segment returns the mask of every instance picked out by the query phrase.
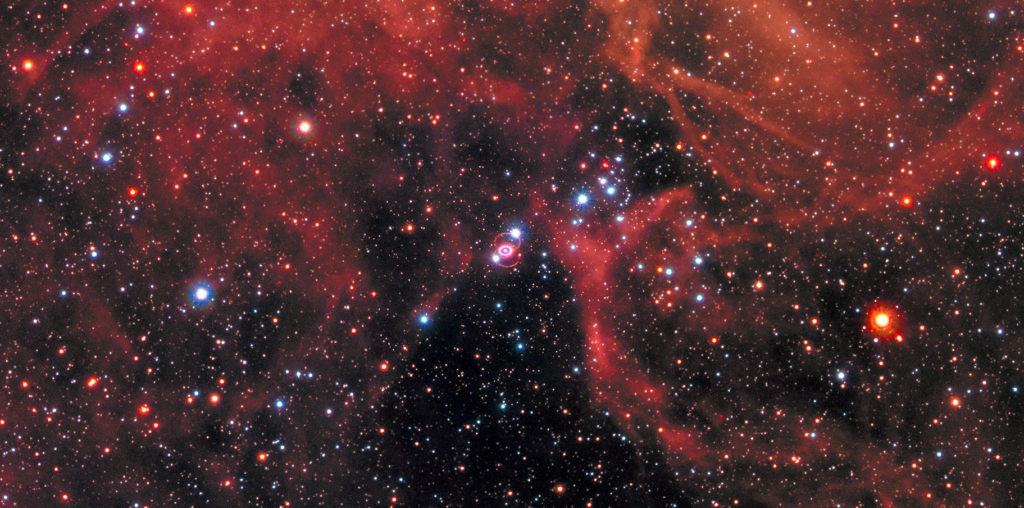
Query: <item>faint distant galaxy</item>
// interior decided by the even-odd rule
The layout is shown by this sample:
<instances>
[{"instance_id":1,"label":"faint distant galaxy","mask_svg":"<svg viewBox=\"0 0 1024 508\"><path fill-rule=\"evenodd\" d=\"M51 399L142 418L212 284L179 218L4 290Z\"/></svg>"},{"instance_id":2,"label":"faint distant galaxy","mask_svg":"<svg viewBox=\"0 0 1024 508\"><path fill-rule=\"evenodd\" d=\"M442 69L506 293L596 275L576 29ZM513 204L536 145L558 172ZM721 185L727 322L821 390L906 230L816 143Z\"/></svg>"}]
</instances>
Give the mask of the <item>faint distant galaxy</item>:
<instances>
[{"instance_id":1,"label":"faint distant galaxy","mask_svg":"<svg viewBox=\"0 0 1024 508\"><path fill-rule=\"evenodd\" d=\"M1024 321L1024 127L1024 11L1014 2L657 2L633 0L525 2L335 1L18 1L0 10L0 306L2 389L0 393L0 507L325 506L738 507L1015 507L1024 505Z\"/></svg>"}]
</instances>

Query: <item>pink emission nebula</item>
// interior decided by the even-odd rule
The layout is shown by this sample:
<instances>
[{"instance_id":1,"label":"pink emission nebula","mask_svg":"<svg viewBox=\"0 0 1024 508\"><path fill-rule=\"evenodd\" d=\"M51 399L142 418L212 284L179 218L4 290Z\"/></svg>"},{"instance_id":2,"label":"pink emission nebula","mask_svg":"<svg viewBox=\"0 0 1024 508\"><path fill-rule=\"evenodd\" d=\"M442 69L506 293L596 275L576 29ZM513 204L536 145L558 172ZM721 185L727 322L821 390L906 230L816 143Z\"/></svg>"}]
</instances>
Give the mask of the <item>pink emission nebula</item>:
<instances>
[{"instance_id":1,"label":"pink emission nebula","mask_svg":"<svg viewBox=\"0 0 1024 508\"><path fill-rule=\"evenodd\" d=\"M0 302L5 338L0 349L0 507L326 506L739 507L1015 507L1024 505L1024 321L1024 179L1024 6L1009 1L903 2L706 2L631 0L477 1L16 1L0 12Z\"/></svg>"}]
</instances>

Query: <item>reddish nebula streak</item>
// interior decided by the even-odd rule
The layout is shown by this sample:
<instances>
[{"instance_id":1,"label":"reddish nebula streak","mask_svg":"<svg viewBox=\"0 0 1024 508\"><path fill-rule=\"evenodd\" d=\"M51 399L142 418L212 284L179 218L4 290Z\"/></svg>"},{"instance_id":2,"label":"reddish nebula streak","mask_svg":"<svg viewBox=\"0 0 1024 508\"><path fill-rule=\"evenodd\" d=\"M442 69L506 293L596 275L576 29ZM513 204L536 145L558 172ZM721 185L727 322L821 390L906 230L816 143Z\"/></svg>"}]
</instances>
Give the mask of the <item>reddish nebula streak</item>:
<instances>
[{"instance_id":1,"label":"reddish nebula streak","mask_svg":"<svg viewBox=\"0 0 1024 508\"><path fill-rule=\"evenodd\" d=\"M1020 318L991 310L1018 287L992 289L975 276L1005 277L973 262L1000 263L1018 231L975 249L1000 214L1020 214L1024 41L1017 25L1001 24L1007 3L961 2L896 6L880 2L718 2L595 1L593 3L484 1L471 6L402 1L69 2L61 29L35 30L43 15L26 19L6 48L4 128L26 138L4 170L13 184L2 192L46 189L3 221L7 311L27 322L6 360L18 398L0 427L37 428L36 410L88 403L89 413L68 425L87 428L97 451L136 431L133 423L146 420L147 431L185 442L209 421L251 422L285 391L277 378L300 363L305 372L335 373L346 387L331 401L330 434L351 443L365 438L354 423L370 420L379 401L415 361L432 315L474 269L486 265L488 275L516 274L549 253L544 263L564 266L585 341L584 375L594 409L610 414L623 434L663 452L683 491L720 492L774 506L859 504L869 492L882 506L966 506L980 499L1011 499L997 487L1004 476L1020 476L1019 451L1008 437L1002 372L1017 371L1022 341L1009 324ZM174 342L185 336L216 353L232 346L253 357L231 368L246 372L193 396L201 380L178 381L177 366L207 362ZM52 401L42 367L64 369L75 353L90 361L77 382ZM31 322L53 303L80 302L51 320L69 323L67 338L40 333L49 323ZM291 327L275 351L231 343L243 327L261 338ZM273 291L292 308L250 324L251 305ZM572 193L616 167L620 181L607 195ZM191 278L218 281L201 299L211 305L184 307ZM210 478L219 478L240 468L224 455L202 455ZM996 349L990 373L955 368L973 362L964 351ZM846 405L830 413L793 386L809 385ZM269 447L244 451L261 468L287 460ZM948 404L919 386L969 388ZM1 483L27 477L16 460L0 466ZM320 429L286 426L281 432L301 444ZM525 240L494 228L511 220L527 222ZM360 488L378 483L375 474L358 468L350 482ZM996 188L1014 205L986 208ZM60 341L58 360L36 360ZM941 381L911 382L919 368ZM1019 223L1017 215L1000 215L999 225Z\"/></svg>"},{"instance_id":2,"label":"reddish nebula streak","mask_svg":"<svg viewBox=\"0 0 1024 508\"><path fill-rule=\"evenodd\" d=\"M855 497L859 491L872 491L885 507L907 502L923 506L941 506L929 485L883 449L828 421L818 428L830 438L811 442L804 434L816 417L779 403L772 422L742 426L719 424L743 413L711 400L699 400L689 408L706 416L713 430L727 430L724 441L708 441L708 427L679 421L664 394L672 382L635 353L634 343L670 340L646 336L624 324L621 316L641 315L633 295L623 295L622 260L641 260L652 255L641 242L701 208L689 191L662 191L624 213L624 223L578 229L564 227L576 217L570 208L535 199L533 212L543 217L558 258L568 267L581 302L592 388L596 402L612 410L621 426L638 439L656 439L678 467L693 463L727 468L740 462L774 463L797 474L808 465L834 456L854 457L859 479L831 486L832 500ZM884 178L858 169L875 157L886 160L886 174L899 177L899 189L925 200L934 185L957 177L951 168L969 167L977 158L977 146L991 143L1006 146L1010 137L976 115L965 115L950 124L950 138L983 140L980 144L940 143L925 148L917 155L896 161L879 152L855 155L842 145L847 122L859 116L858 106L808 115L809 122L836 134L826 137L812 135L804 126L771 120L773 115L754 111L783 111L781 101L764 97L776 94L767 87L756 90L757 102L647 54L644 22L654 23L653 6L639 4L629 12L641 23L612 23L615 44L609 45L611 57L628 75L666 97L678 122L683 144L693 144L728 183L767 201L779 203L790 189L765 183L776 178L809 179L823 184L814 204L825 210L838 206L856 209L855 217L870 218L893 203L893 196L879 191ZM723 116L740 116L742 124L777 140L793 153L808 155L817 175L802 172L802 168L717 139L718 148L711 147L675 98L679 91L694 93ZM686 247L671 247L667 256L674 266L685 266L692 250L714 249L722 257L745 246L770 244L771 238L759 234L753 221L708 225ZM748 330L738 329L749 304L739 299L717 298L714 309L697 316L679 315L679 328L700 330L701 340L677 349L693 349L724 333L748 338L752 352L762 348ZM889 92L858 81L845 90L839 81L854 76L849 70L861 67L852 55L840 50L836 57L805 80L837 97L855 90L897 110L914 107ZM804 207L776 206L772 213L756 217L760 222L806 232L841 225L835 213L809 214ZM989 87L1013 98L997 102L991 93L980 94L970 109L1003 118L1009 111L1005 104L1020 104L1022 97L1021 82L1008 80L1002 72ZM870 313L870 331L878 337L904 342L899 319L892 311ZM768 7L781 15L763 23L766 38L780 38L782 20L797 15L781 7ZM776 435L774 442L754 442L743 438L753 432ZM1021 70L1021 56L1010 49L1006 69ZM780 256L799 256L794 244L775 247ZM794 305L782 298L764 305L781 309ZM988 170L998 169L1001 161L995 156L985 159ZM810 38L810 45L796 52L810 51L827 41ZM900 229L899 221L882 222L882 228ZM624 21L615 9L607 7L611 20ZM859 121L882 125L884 119L861 117ZM681 287L695 281L677 273ZM925 133L923 126L907 125L910 132ZM751 160L767 170L750 172ZM911 198L901 198L903 208L911 206Z\"/></svg>"},{"instance_id":3,"label":"reddish nebula streak","mask_svg":"<svg viewBox=\"0 0 1024 508\"><path fill-rule=\"evenodd\" d=\"M590 387L597 405L611 410L622 429L639 441L652 439L666 451L670 463L683 470L694 466L727 468L736 463L749 461L763 464L779 461L779 465L797 475L802 466L834 456L856 455L858 467L870 473L870 479L831 486L839 498L865 490L874 491L889 506L892 497L913 498L925 505L929 504L928 491L920 482L896 472L902 471L881 448L865 444L839 427L826 425L819 428L829 430L830 440L810 444L804 436L805 422L814 420L814 415L788 410L781 404L772 424L743 426L750 432L779 436L774 443L751 443L722 420L735 418L733 411L710 400L698 401L691 409L703 413L713 422L712 429L728 431L725 440L708 440L707 429L699 425L680 423L672 418L666 392L672 381L652 375L642 362L631 353L630 341L639 339L632 332L624 332L622 316L630 316L636 307L617 289L624 284L616 270L622 251L607 241L625 230L637 238L643 238L678 213L680 207L693 207L693 196L689 191L677 190L662 193L652 201L640 205L626 214L631 220L613 227L613 231L567 232L561 225L568 219L547 206L534 205L541 216L551 217L545 225L554 239L553 248L572 275L581 304L583 327L586 334ZM754 234L742 229L705 234L707 241L740 243L753 240ZM724 302L719 313L735 316L740 312L735 302ZM726 324L713 328L715 334L740 332ZM641 255L645 246L639 240L632 246ZM780 460L780 456L801 458L797 461Z\"/></svg>"}]
</instances>

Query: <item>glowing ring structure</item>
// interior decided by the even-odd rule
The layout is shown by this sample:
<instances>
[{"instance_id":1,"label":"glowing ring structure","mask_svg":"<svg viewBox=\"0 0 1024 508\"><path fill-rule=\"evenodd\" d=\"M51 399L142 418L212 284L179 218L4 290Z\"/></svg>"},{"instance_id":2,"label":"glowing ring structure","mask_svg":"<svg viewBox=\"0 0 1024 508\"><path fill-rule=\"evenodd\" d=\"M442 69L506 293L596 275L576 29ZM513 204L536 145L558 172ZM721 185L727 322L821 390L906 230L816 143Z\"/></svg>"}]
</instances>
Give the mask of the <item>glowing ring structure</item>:
<instances>
[{"instance_id":1,"label":"glowing ring structure","mask_svg":"<svg viewBox=\"0 0 1024 508\"><path fill-rule=\"evenodd\" d=\"M516 266L522 258L521 253L519 249L521 245L521 239L515 237L509 233L500 233L495 239L496 248L491 260L500 266L508 268Z\"/></svg>"}]
</instances>

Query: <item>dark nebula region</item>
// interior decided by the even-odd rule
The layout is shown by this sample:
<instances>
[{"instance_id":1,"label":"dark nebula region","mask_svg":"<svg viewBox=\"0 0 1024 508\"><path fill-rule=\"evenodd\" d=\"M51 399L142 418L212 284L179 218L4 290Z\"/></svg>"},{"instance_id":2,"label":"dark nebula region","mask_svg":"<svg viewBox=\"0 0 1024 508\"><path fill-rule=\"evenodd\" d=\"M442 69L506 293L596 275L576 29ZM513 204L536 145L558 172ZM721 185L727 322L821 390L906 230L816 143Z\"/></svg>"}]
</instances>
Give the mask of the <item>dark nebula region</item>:
<instances>
[{"instance_id":1,"label":"dark nebula region","mask_svg":"<svg viewBox=\"0 0 1024 508\"><path fill-rule=\"evenodd\" d=\"M786 507L1024 507L1024 181L1024 7L1014 1L595 1L263 0L14 0L0 8L0 331L0 507Z\"/></svg>"}]
</instances>

